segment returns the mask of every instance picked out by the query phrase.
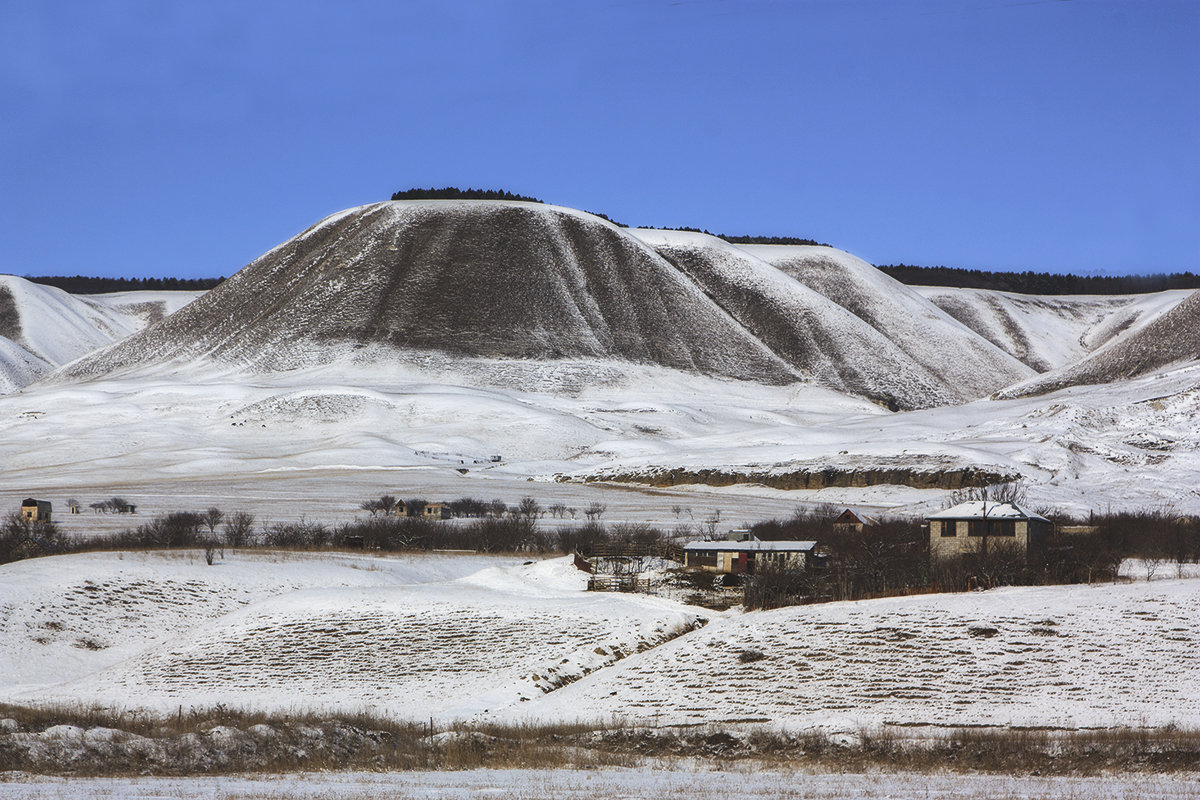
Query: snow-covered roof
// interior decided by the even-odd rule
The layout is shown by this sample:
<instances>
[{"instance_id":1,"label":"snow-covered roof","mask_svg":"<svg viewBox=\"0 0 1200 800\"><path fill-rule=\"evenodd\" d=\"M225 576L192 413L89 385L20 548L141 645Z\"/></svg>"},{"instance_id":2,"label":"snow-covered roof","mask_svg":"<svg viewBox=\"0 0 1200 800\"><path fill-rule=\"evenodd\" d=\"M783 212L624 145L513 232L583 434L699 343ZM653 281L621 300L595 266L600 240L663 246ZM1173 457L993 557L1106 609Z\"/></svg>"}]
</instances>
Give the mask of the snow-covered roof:
<instances>
[{"instance_id":1,"label":"snow-covered roof","mask_svg":"<svg viewBox=\"0 0 1200 800\"><path fill-rule=\"evenodd\" d=\"M1034 513L1023 510L1017 504L985 501L968 501L934 514L929 515L927 519L938 520L983 519L985 516L990 519L1030 519L1050 522L1046 518Z\"/></svg>"},{"instance_id":2,"label":"snow-covered roof","mask_svg":"<svg viewBox=\"0 0 1200 800\"><path fill-rule=\"evenodd\" d=\"M755 552L764 551L785 552L808 551L813 549L818 544L814 541L796 541L792 540L770 541L750 540L752 541L700 541L690 542L684 545L684 549L692 551Z\"/></svg>"}]
</instances>

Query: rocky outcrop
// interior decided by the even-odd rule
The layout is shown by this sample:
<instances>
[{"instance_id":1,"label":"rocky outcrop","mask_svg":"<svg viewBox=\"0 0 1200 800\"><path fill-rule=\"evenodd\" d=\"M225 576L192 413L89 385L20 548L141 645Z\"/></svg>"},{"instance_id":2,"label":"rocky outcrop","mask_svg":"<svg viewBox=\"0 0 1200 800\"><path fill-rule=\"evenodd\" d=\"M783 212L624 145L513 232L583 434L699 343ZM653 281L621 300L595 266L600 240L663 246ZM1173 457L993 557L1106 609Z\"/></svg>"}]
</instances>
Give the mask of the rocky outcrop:
<instances>
[{"instance_id":1,"label":"rocky outcrop","mask_svg":"<svg viewBox=\"0 0 1200 800\"><path fill-rule=\"evenodd\" d=\"M817 490L834 487L864 487L878 485L903 485L921 489L955 490L966 487L981 487L1017 480L1021 475L996 467L938 465L935 461L922 467L894 465L864 466L844 466L818 465L789 468L730 468L702 469L675 467L648 468L643 470L620 471L558 476L559 481L635 483L659 487L694 484L714 486L728 486L738 484L756 484L772 488L788 490L804 489Z\"/></svg>"}]
</instances>

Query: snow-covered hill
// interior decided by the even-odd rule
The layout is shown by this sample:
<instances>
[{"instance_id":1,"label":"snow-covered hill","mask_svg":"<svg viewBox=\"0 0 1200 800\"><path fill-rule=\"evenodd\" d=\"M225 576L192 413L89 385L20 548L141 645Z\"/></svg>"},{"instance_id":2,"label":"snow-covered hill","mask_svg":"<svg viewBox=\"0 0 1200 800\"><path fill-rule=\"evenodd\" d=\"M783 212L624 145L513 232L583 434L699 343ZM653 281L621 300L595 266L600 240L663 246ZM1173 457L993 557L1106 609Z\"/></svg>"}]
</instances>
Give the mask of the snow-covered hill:
<instances>
[{"instance_id":1,"label":"snow-covered hill","mask_svg":"<svg viewBox=\"0 0 1200 800\"><path fill-rule=\"evenodd\" d=\"M615 359L772 383L794 382L796 373L719 309L674 268L615 226L579 211L530 203L416 201L381 203L335 214L261 257L190 306L140 334L70 368L68 377L86 377L153 363L204 358L273 372L361 358L364 347L387 356L398 352L547 361L564 358Z\"/></svg>"},{"instance_id":2,"label":"snow-covered hill","mask_svg":"<svg viewBox=\"0 0 1200 800\"><path fill-rule=\"evenodd\" d=\"M1061 368L1080 359L1119 336L1131 334L1177 305L1191 293L1186 290L1174 290L1142 295L1100 295L1040 296L980 289L963 289L933 286L913 288L966 326L1039 372Z\"/></svg>"},{"instance_id":3,"label":"snow-covered hill","mask_svg":"<svg viewBox=\"0 0 1200 800\"><path fill-rule=\"evenodd\" d=\"M848 277L837 290L813 291L757 257L711 236L625 230L584 212L541 204L486 201L406 201L374 204L333 215L261 257L180 313L67 369L62 376L74 379L157 369L160 364L205 360L267 372L370 360L381 365L415 356L517 359L547 365L563 359L660 366L700 374L776 385L805 382L868 398L892 408L921 408L972 399L1033 375L1030 369L919 296L845 253L816 258ZM795 248L758 249L754 252L799 263Z\"/></svg>"},{"instance_id":4,"label":"snow-covered hill","mask_svg":"<svg viewBox=\"0 0 1200 800\"><path fill-rule=\"evenodd\" d=\"M125 337L182 306L200 294L196 292L129 292L107 295L75 296L55 287L47 286L9 275L0 275L0 394L8 393L25 386L56 368L99 348Z\"/></svg>"},{"instance_id":5,"label":"snow-covered hill","mask_svg":"<svg viewBox=\"0 0 1200 800\"><path fill-rule=\"evenodd\" d=\"M1028 367L934 305L919 293L851 254L831 247L754 245L743 248L809 288L823 295L880 332L887 340L937 378L948 391L964 401L983 396L1032 375Z\"/></svg>"},{"instance_id":6,"label":"snow-covered hill","mask_svg":"<svg viewBox=\"0 0 1200 800\"><path fill-rule=\"evenodd\" d=\"M795 248L739 247L709 235L685 232L638 230L633 233L682 270L735 319L793 365L823 385L850 393L879 399L894 407L913 408L952 404L983 395L1029 375L1026 368L958 326L950 333L941 314L921 316L908 307L905 316L910 322L902 332L880 324L878 318L865 318L844 306L851 295L869 304L860 281L826 297L768 262ZM871 266L863 264L866 269L890 281ZM923 300L908 297L909 304Z\"/></svg>"},{"instance_id":7,"label":"snow-covered hill","mask_svg":"<svg viewBox=\"0 0 1200 800\"><path fill-rule=\"evenodd\" d=\"M415 201L373 204L335 214L274 249L204 296L120 341L76 360L15 398L0 398L0 429L12 493L139 493L150 509L164 497L261 512L256 483L323 474L358 500L356 478L370 472L390 492L400 474L415 492L459 491L449 481L502 481L510 497L527 478L710 486L735 483L773 508L798 500L886 504L918 513L930 494L966 483L1024 477L1036 502L1088 507L1169 506L1182 512L1200 509L1196 390L1194 299L1181 303L1175 292L1138 298L1038 298L905 287L845 252L823 247L736 246L703 234L623 229L581 211L529 203ZM83 311L123 314L129 330L172 309L161 299L117 295L86 300ZM52 363L14 341L0 340L15 386ZM37 331L24 299L0 315L10 330ZM1051 395L999 401L980 398L1014 384ZM1033 366L1055 366L1089 352L1078 375L1067 365L1036 380Z\"/></svg>"},{"instance_id":8,"label":"snow-covered hill","mask_svg":"<svg viewBox=\"0 0 1200 800\"><path fill-rule=\"evenodd\" d=\"M1184 365L1200 363L1200 291L1196 291L1181 302L1134 331L1114 339L1085 358L1040 377L1005 390L1000 396L1009 397L1048 393L1068 386L1105 384L1134 378Z\"/></svg>"}]
</instances>

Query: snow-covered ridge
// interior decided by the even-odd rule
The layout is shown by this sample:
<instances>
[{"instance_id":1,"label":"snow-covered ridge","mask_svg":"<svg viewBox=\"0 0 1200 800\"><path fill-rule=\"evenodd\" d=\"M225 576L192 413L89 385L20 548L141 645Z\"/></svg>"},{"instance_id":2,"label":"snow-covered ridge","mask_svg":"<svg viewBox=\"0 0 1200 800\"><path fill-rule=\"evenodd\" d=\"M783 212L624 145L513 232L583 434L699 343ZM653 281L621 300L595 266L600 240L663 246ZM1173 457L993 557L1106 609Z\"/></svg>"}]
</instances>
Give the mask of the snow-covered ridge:
<instances>
[{"instance_id":1,"label":"snow-covered ridge","mask_svg":"<svg viewBox=\"0 0 1200 800\"><path fill-rule=\"evenodd\" d=\"M201 293L195 292L126 292L103 295L75 296L55 287L42 285L10 275L0 275L0 395L22 388L55 368L129 335L183 306Z\"/></svg>"},{"instance_id":2,"label":"snow-covered ridge","mask_svg":"<svg viewBox=\"0 0 1200 800\"><path fill-rule=\"evenodd\" d=\"M334 214L259 258L181 313L64 371L64 377L92 377L172 361L201 359L269 372L343 362L365 347L392 347L395 351L544 361L589 358L645 364L770 384L808 382L872 399L893 408L928 407L975 398L1032 375L1032 371L920 297L847 254L820 256L854 278L837 293L814 291L758 257L795 257L794 248L739 248L712 237L623 229L583 211L531 203L488 201L397 201L363 206ZM889 291L899 299L883 302Z\"/></svg>"},{"instance_id":3,"label":"snow-covered ridge","mask_svg":"<svg viewBox=\"0 0 1200 800\"><path fill-rule=\"evenodd\" d=\"M1120 337L1134 333L1178 304L1191 293L1186 290L1174 290L1142 295L1095 295L1043 296L977 289L965 289L934 286L913 288L949 314L991 342L1040 372L1065 367Z\"/></svg>"}]
</instances>

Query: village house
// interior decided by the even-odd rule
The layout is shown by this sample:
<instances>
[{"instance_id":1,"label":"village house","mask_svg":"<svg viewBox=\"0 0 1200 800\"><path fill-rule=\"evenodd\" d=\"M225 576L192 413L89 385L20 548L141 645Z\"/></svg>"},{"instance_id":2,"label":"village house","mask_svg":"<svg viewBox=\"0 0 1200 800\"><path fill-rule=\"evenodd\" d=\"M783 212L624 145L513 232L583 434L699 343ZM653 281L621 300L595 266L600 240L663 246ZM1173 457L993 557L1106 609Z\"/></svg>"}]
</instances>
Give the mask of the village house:
<instances>
[{"instance_id":1,"label":"village house","mask_svg":"<svg viewBox=\"0 0 1200 800\"><path fill-rule=\"evenodd\" d=\"M875 527L878 523L875 518L856 510L847 508L834 520L832 526L835 533L862 532L865 527Z\"/></svg>"},{"instance_id":2,"label":"village house","mask_svg":"<svg viewBox=\"0 0 1200 800\"><path fill-rule=\"evenodd\" d=\"M23 501L20 512L23 520L31 522L50 522L52 514L52 504L48 501L42 501L32 498L28 498Z\"/></svg>"},{"instance_id":3,"label":"village house","mask_svg":"<svg viewBox=\"0 0 1200 800\"><path fill-rule=\"evenodd\" d=\"M1024 554L1043 546L1053 530L1053 523L1044 517L1024 510L1014 503L983 501L969 501L928 516L931 560L952 557L967 553L986 552L989 547L1012 546Z\"/></svg>"},{"instance_id":4,"label":"village house","mask_svg":"<svg viewBox=\"0 0 1200 800\"><path fill-rule=\"evenodd\" d=\"M449 504L443 503L427 503L422 510L422 518L443 520L451 518L452 514Z\"/></svg>"},{"instance_id":5,"label":"village house","mask_svg":"<svg viewBox=\"0 0 1200 800\"><path fill-rule=\"evenodd\" d=\"M765 567L781 570L803 570L814 556L817 545L816 541L764 541L749 537L722 541L698 541L685 544L683 548L685 567L723 574L752 574L757 570Z\"/></svg>"}]
</instances>

